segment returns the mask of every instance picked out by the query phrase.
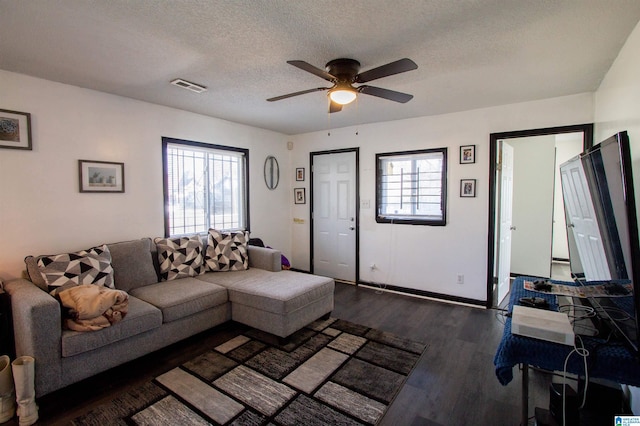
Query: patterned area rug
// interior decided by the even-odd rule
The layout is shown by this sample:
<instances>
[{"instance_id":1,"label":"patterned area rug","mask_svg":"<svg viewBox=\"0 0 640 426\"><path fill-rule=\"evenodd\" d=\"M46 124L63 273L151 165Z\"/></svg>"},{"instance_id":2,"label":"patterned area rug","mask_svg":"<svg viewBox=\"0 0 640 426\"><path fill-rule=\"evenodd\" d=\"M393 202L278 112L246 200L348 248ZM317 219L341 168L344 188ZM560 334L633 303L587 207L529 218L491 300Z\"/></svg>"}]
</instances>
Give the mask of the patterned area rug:
<instances>
[{"instance_id":1,"label":"patterned area rug","mask_svg":"<svg viewBox=\"0 0 640 426\"><path fill-rule=\"evenodd\" d=\"M331 318L317 321L291 336L283 346L274 336L252 329L162 375L75 419L72 424L81 425L128 424L147 425L206 425L210 424L233 425L338 425L375 424L383 415L425 349L426 345L346 321Z\"/></svg>"}]
</instances>

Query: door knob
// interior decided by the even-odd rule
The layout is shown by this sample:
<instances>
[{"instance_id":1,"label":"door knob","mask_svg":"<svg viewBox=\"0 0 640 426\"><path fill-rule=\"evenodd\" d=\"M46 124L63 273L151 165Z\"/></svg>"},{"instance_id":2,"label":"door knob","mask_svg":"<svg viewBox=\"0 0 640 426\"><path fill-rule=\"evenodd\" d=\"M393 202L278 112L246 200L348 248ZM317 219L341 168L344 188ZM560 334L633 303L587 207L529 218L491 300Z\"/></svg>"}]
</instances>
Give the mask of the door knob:
<instances>
[{"instance_id":1,"label":"door knob","mask_svg":"<svg viewBox=\"0 0 640 426\"><path fill-rule=\"evenodd\" d=\"M354 226L350 226L349 229L353 231L355 228Z\"/></svg>"}]
</instances>

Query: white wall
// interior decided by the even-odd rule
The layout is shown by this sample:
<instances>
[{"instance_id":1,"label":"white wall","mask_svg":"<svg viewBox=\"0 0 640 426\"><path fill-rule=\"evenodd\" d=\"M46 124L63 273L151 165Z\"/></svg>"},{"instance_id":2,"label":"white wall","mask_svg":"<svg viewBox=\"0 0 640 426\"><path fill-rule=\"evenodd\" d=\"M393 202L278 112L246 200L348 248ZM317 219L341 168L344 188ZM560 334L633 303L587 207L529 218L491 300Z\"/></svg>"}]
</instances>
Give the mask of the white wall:
<instances>
[{"instance_id":1,"label":"white wall","mask_svg":"<svg viewBox=\"0 0 640 426\"><path fill-rule=\"evenodd\" d=\"M513 203L512 218L512 225L516 228L512 233L511 269L512 273L543 277L550 277L553 216L553 203L554 193L553 189L555 157L555 135L545 135L532 137L508 139L508 143L514 148Z\"/></svg>"},{"instance_id":2,"label":"white wall","mask_svg":"<svg viewBox=\"0 0 640 426\"><path fill-rule=\"evenodd\" d=\"M289 153L284 135L182 111L0 70L0 96L1 108L32 113L33 151L0 149L0 279L19 277L24 267L23 258L27 255L49 254L86 248L93 245L143 237L162 236L164 232L161 140L162 136L247 148L250 152L250 213L252 235L260 237L268 244L290 254L291 229L289 222L290 191L286 177L294 174L289 168ZM104 194L78 193L78 159L125 162L125 194ZM282 183L275 191L267 191L263 178L263 160L271 153L280 160ZM175 96L186 96L178 91Z\"/></svg>"},{"instance_id":3,"label":"white wall","mask_svg":"<svg viewBox=\"0 0 640 426\"><path fill-rule=\"evenodd\" d=\"M636 188L636 205L640 206L640 144L640 54L640 24L638 24L627 40L595 94L595 142L600 141L619 131L627 130L631 144L632 166L634 173L634 188ZM640 413L640 389L631 387L631 407L635 414Z\"/></svg>"},{"instance_id":4,"label":"white wall","mask_svg":"<svg viewBox=\"0 0 640 426\"><path fill-rule=\"evenodd\" d=\"M614 63L603 80L595 95L595 131L594 142L598 142L622 130L627 130L630 138L635 175L634 186L638 188L638 176L640 176L640 77L640 54L640 24L638 24L625 43Z\"/></svg>"},{"instance_id":5,"label":"white wall","mask_svg":"<svg viewBox=\"0 0 640 426\"><path fill-rule=\"evenodd\" d=\"M161 148L160 139L164 136L249 148L250 154L252 235L262 237L267 244L282 249L297 269L309 270L309 204L293 205L292 187L305 187L309 198L309 152L360 146L360 194L362 200L370 200L372 208L360 210L360 278L364 280L478 300L486 300L486 268L488 220L488 142L490 133L592 122L593 94L585 94L438 116L359 126L355 127L318 132L290 137L221 120L0 70L0 96L3 108L32 113L34 151L0 150L0 278L7 279L21 275L24 256L80 249L96 244L146 236L159 236L163 234ZM440 227L377 224L374 219L375 191L375 153L440 146L449 148L448 191L448 226ZM77 159L125 162L126 194L78 194ZM274 191L268 191L263 183L262 164L268 153L280 158L282 184ZM476 198L459 198L459 181L464 178L476 178L478 183ZM459 146L476 144L476 164L459 165ZM305 182L294 181L295 167L306 167L307 175ZM457 274L465 274L465 284L455 284ZM287 139L295 142L292 152L286 149ZM373 262L380 268L372 272L367 266ZM303 219L303 224L294 223L295 217ZM346 108L341 114L356 113Z\"/></svg>"},{"instance_id":6,"label":"white wall","mask_svg":"<svg viewBox=\"0 0 640 426\"><path fill-rule=\"evenodd\" d=\"M371 208L360 210L360 278L364 281L387 283L391 285L477 300L486 301L487 272L489 137L491 133L588 123L593 121L593 94L581 94L571 96L444 115L418 118L332 130L330 136L324 131L295 136L291 167L304 167L309 170L309 152L356 147L360 147L360 200L370 200ZM375 153L434 147L448 147L448 225L443 227L379 224L375 223ZM310 236L309 208L307 204L293 206L293 218L304 218L305 224L293 224L292 239L293 262L301 269L308 269L310 264L309 241ZM477 178L477 198L459 198L459 179ZM459 146L476 144L476 164L459 164ZM464 285L456 284L457 274L464 274ZM339 114L356 114L353 109L347 107ZM379 268L371 272L368 266L373 262ZM307 178L303 185L309 190Z\"/></svg>"}]
</instances>

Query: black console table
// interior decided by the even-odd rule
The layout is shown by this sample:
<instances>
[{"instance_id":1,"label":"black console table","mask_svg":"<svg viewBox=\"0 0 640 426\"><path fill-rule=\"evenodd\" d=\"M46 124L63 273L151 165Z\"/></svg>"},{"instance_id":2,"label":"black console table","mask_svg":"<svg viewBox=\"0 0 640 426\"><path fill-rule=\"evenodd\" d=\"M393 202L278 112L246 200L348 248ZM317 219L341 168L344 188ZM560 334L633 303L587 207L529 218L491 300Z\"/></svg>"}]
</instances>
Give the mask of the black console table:
<instances>
[{"instance_id":1,"label":"black console table","mask_svg":"<svg viewBox=\"0 0 640 426\"><path fill-rule=\"evenodd\" d=\"M550 310L558 310L558 304L555 295L526 290L523 285L526 280L535 282L535 278L523 277L517 277L512 285L508 310L503 335L495 356L494 361L496 375L501 384L506 385L513 379L513 367L522 364L522 417L521 424L526 426L528 418L528 366L532 366L551 371L563 371L565 360L574 348L564 345L512 334L511 329L511 313L514 305L518 305L521 297L541 297L547 300ZM589 377L604 379L627 385L640 386L640 361L622 342L614 341L607 341L604 337L581 336L584 347L588 350L590 355L587 359ZM567 364L567 372L581 376L585 375L583 358L576 354L572 354ZM566 285L575 285L568 282L551 281L554 283Z\"/></svg>"}]
</instances>

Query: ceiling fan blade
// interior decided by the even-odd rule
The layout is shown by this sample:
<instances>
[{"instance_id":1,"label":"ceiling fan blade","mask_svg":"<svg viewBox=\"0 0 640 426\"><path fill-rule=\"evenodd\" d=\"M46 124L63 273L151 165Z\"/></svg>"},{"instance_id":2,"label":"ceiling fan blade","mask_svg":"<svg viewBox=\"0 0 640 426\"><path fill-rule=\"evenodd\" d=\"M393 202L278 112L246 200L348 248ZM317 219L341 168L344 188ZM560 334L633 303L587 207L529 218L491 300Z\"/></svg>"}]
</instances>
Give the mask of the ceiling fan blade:
<instances>
[{"instance_id":1,"label":"ceiling fan blade","mask_svg":"<svg viewBox=\"0 0 640 426\"><path fill-rule=\"evenodd\" d=\"M325 71L314 66L304 61L298 60L293 60L291 61L287 61L287 63L313 74L328 81L333 82L337 80L334 76Z\"/></svg>"},{"instance_id":2,"label":"ceiling fan blade","mask_svg":"<svg viewBox=\"0 0 640 426\"><path fill-rule=\"evenodd\" d=\"M342 105L332 101L330 101L329 108L329 113L331 113L340 112L342 109Z\"/></svg>"},{"instance_id":3,"label":"ceiling fan blade","mask_svg":"<svg viewBox=\"0 0 640 426\"><path fill-rule=\"evenodd\" d=\"M355 77L355 82L362 83L408 71L413 70L418 68L417 64L410 59L404 58L372 69L359 74Z\"/></svg>"},{"instance_id":4,"label":"ceiling fan blade","mask_svg":"<svg viewBox=\"0 0 640 426\"><path fill-rule=\"evenodd\" d=\"M408 94L391 90L378 87L364 85L357 88L358 92L390 100L401 103L405 103L412 99L413 95Z\"/></svg>"},{"instance_id":5,"label":"ceiling fan blade","mask_svg":"<svg viewBox=\"0 0 640 426\"><path fill-rule=\"evenodd\" d=\"M318 88L310 89L296 92L274 97L267 99L267 101L271 102L280 100L296 96L323 90L327 90L330 88L320 87Z\"/></svg>"}]
</instances>

